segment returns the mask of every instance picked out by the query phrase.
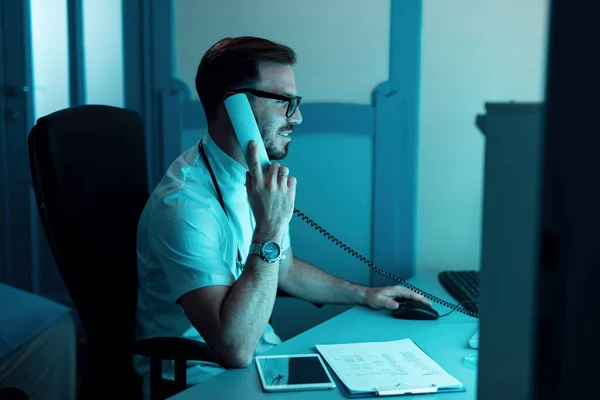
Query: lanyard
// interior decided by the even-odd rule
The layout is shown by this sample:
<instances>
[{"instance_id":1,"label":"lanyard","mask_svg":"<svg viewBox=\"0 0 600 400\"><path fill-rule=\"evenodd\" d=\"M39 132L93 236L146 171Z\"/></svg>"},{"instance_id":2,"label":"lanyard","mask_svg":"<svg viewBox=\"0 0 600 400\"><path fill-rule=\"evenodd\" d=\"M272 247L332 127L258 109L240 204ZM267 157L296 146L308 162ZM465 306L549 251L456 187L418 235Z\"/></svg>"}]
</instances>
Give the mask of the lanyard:
<instances>
[{"instance_id":1,"label":"lanyard","mask_svg":"<svg viewBox=\"0 0 600 400\"><path fill-rule=\"evenodd\" d=\"M223 199L217 180L205 152L203 148L202 140L198 144L199 151L203 159L206 164L211 176L214 185L218 196L219 202L226 216L229 220L228 216ZM241 266L242 264L242 258L239 246L236 246L237 250L238 260L238 265Z\"/></svg>"}]
</instances>

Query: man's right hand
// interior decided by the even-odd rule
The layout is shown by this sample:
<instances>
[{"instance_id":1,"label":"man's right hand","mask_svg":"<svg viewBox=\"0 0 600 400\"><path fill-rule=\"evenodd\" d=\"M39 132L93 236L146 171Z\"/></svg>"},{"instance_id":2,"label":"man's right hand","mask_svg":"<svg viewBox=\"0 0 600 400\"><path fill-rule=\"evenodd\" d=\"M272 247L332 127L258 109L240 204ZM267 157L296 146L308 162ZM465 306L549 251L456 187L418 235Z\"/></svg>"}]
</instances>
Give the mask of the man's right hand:
<instances>
[{"instance_id":1,"label":"man's right hand","mask_svg":"<svg viewBox=\"0 0 600 400\"><path fill-rule=\"evenodd\" d=\"M263 234L267 236L279 234L285 230L291 219L294 209L296 190L296 178L289 175L289 169L277 163L272 163L267 174L263 173L259 160L257 147L253 147L254 141L251 141L249 145L250 163L249 167L251 172L246 174L246 187L250 203L256 222L255 233Z\"/></svg>"}]
</instances>

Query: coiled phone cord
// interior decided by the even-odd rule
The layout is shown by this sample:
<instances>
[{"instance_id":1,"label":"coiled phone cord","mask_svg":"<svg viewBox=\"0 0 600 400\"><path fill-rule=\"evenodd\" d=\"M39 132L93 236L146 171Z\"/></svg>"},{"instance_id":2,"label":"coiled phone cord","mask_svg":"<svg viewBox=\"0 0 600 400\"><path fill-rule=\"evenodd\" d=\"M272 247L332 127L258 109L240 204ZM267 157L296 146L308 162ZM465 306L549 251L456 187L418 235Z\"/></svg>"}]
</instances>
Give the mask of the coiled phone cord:
<instances>
[{"instance_id":1,"label":"coiled phone cord","mask_svg":"<svg viewBox=\"0 0 600 400\"><path fill-rule=\"evenodd\" d=\"M376 266L369 260L365 257L345 244L330 233L309 217L297 209L294 209L294 214L304 221L324 236L344 250L370 267L377 273L393 280L410 290L411 290L423 296L429 300L449 308L453 310L472 317L479 318L478 313L475 313L457 305L444 300L436 296L430 294L418 288L388 272L382 270Z\"/></svg>"},{"instance_id":2,"label":"coiled phone cord","mask_svg":"<svg viewBox=\"0 0 600 400\"><path fill-rule=\"evenodd\" d=\"M478 314L470 311L464 308L446 301L428 293L423 291L393 275L376 267L371 261L346 245L323 228L313 220L297 209L293 209L296 215L334 243L344 250L372 268L376 272L397 282L401 285L423 296L429 300L451 309L449 313L442 315L441 317L448 315L453 311L457 311L466 315L478 318ZM226 215L227 214L217 180L213 172L212 168L204 151L202 141L198 144L199 151L203 158L209 170L221 205ZM239 252L238 248L238 255L240 259Z\"/></svg>"}]
</instances>

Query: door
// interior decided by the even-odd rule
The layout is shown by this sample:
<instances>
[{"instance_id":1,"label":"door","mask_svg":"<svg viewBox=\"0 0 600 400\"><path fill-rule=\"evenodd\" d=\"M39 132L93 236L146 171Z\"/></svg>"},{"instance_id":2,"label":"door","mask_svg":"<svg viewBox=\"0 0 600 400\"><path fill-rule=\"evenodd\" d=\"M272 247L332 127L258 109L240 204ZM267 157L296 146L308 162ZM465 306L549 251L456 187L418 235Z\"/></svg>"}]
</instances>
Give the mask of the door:
<instances>
[{"instance_id":1,"label":"door","mask_svg":"<svg viewBox=\"0 0 600 400\"><path fill-rule=\"evenodd\" d=\"M172 0L160 0L149 2L141 0L0 0L0 281L67 304L71 301L55 265L40 222L30 175L27 141L28 134L38 118L67 107L83 104L101 104L132 109L140 113L145 121L149 178L151 186L159 179L165 168L165 161L174 157L173 149L178 149L178 139L172 141L168 133L179 130L178 90L172 79L171 17Z\"/></svg>"}]
</instances>

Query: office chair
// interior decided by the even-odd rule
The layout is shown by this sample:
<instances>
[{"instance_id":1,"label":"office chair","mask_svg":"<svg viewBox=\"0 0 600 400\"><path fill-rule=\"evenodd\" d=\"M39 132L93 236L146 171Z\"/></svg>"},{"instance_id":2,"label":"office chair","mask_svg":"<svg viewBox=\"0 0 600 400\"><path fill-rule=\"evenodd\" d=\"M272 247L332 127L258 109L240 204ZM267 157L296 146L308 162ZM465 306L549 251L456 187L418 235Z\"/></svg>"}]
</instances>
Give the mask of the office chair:
<instances>
[{"instance_id":1,"label":"office chair","mask_svg":"<svg viewBox=\"0 0 600 400\"><path fill-rule=\"evenodd\" d=\"M29 396L22 390L18 388L14 387L2 387L4 388L0 388L0 400L29 400Z\"/></svg>"},{"instance_id":2,"label":"office chair","mask_svg":"<svg viewBox=\"0 0 600 400\"><path fill-rule=\"evenodd\" d=\"M186 360L216 361L207 345L194 340L164 337L135 341L135 318L138 282L136 252L136 237L138 220L149 196L145 147L145 135L140 115L130 110L98 105L83 105L62 110L38 119L28 138L30 165L37 205L43 228L55 261L81 321L87 340L87 365L79 392L79 399L120 397L139 398L141 394L141 378L133 369L133 354L149 357L151 366L151 399L166 398L186 388ZM162 379L162 360L175 360L175 380L170 382Z\"/></svg>"}]
</instances>

